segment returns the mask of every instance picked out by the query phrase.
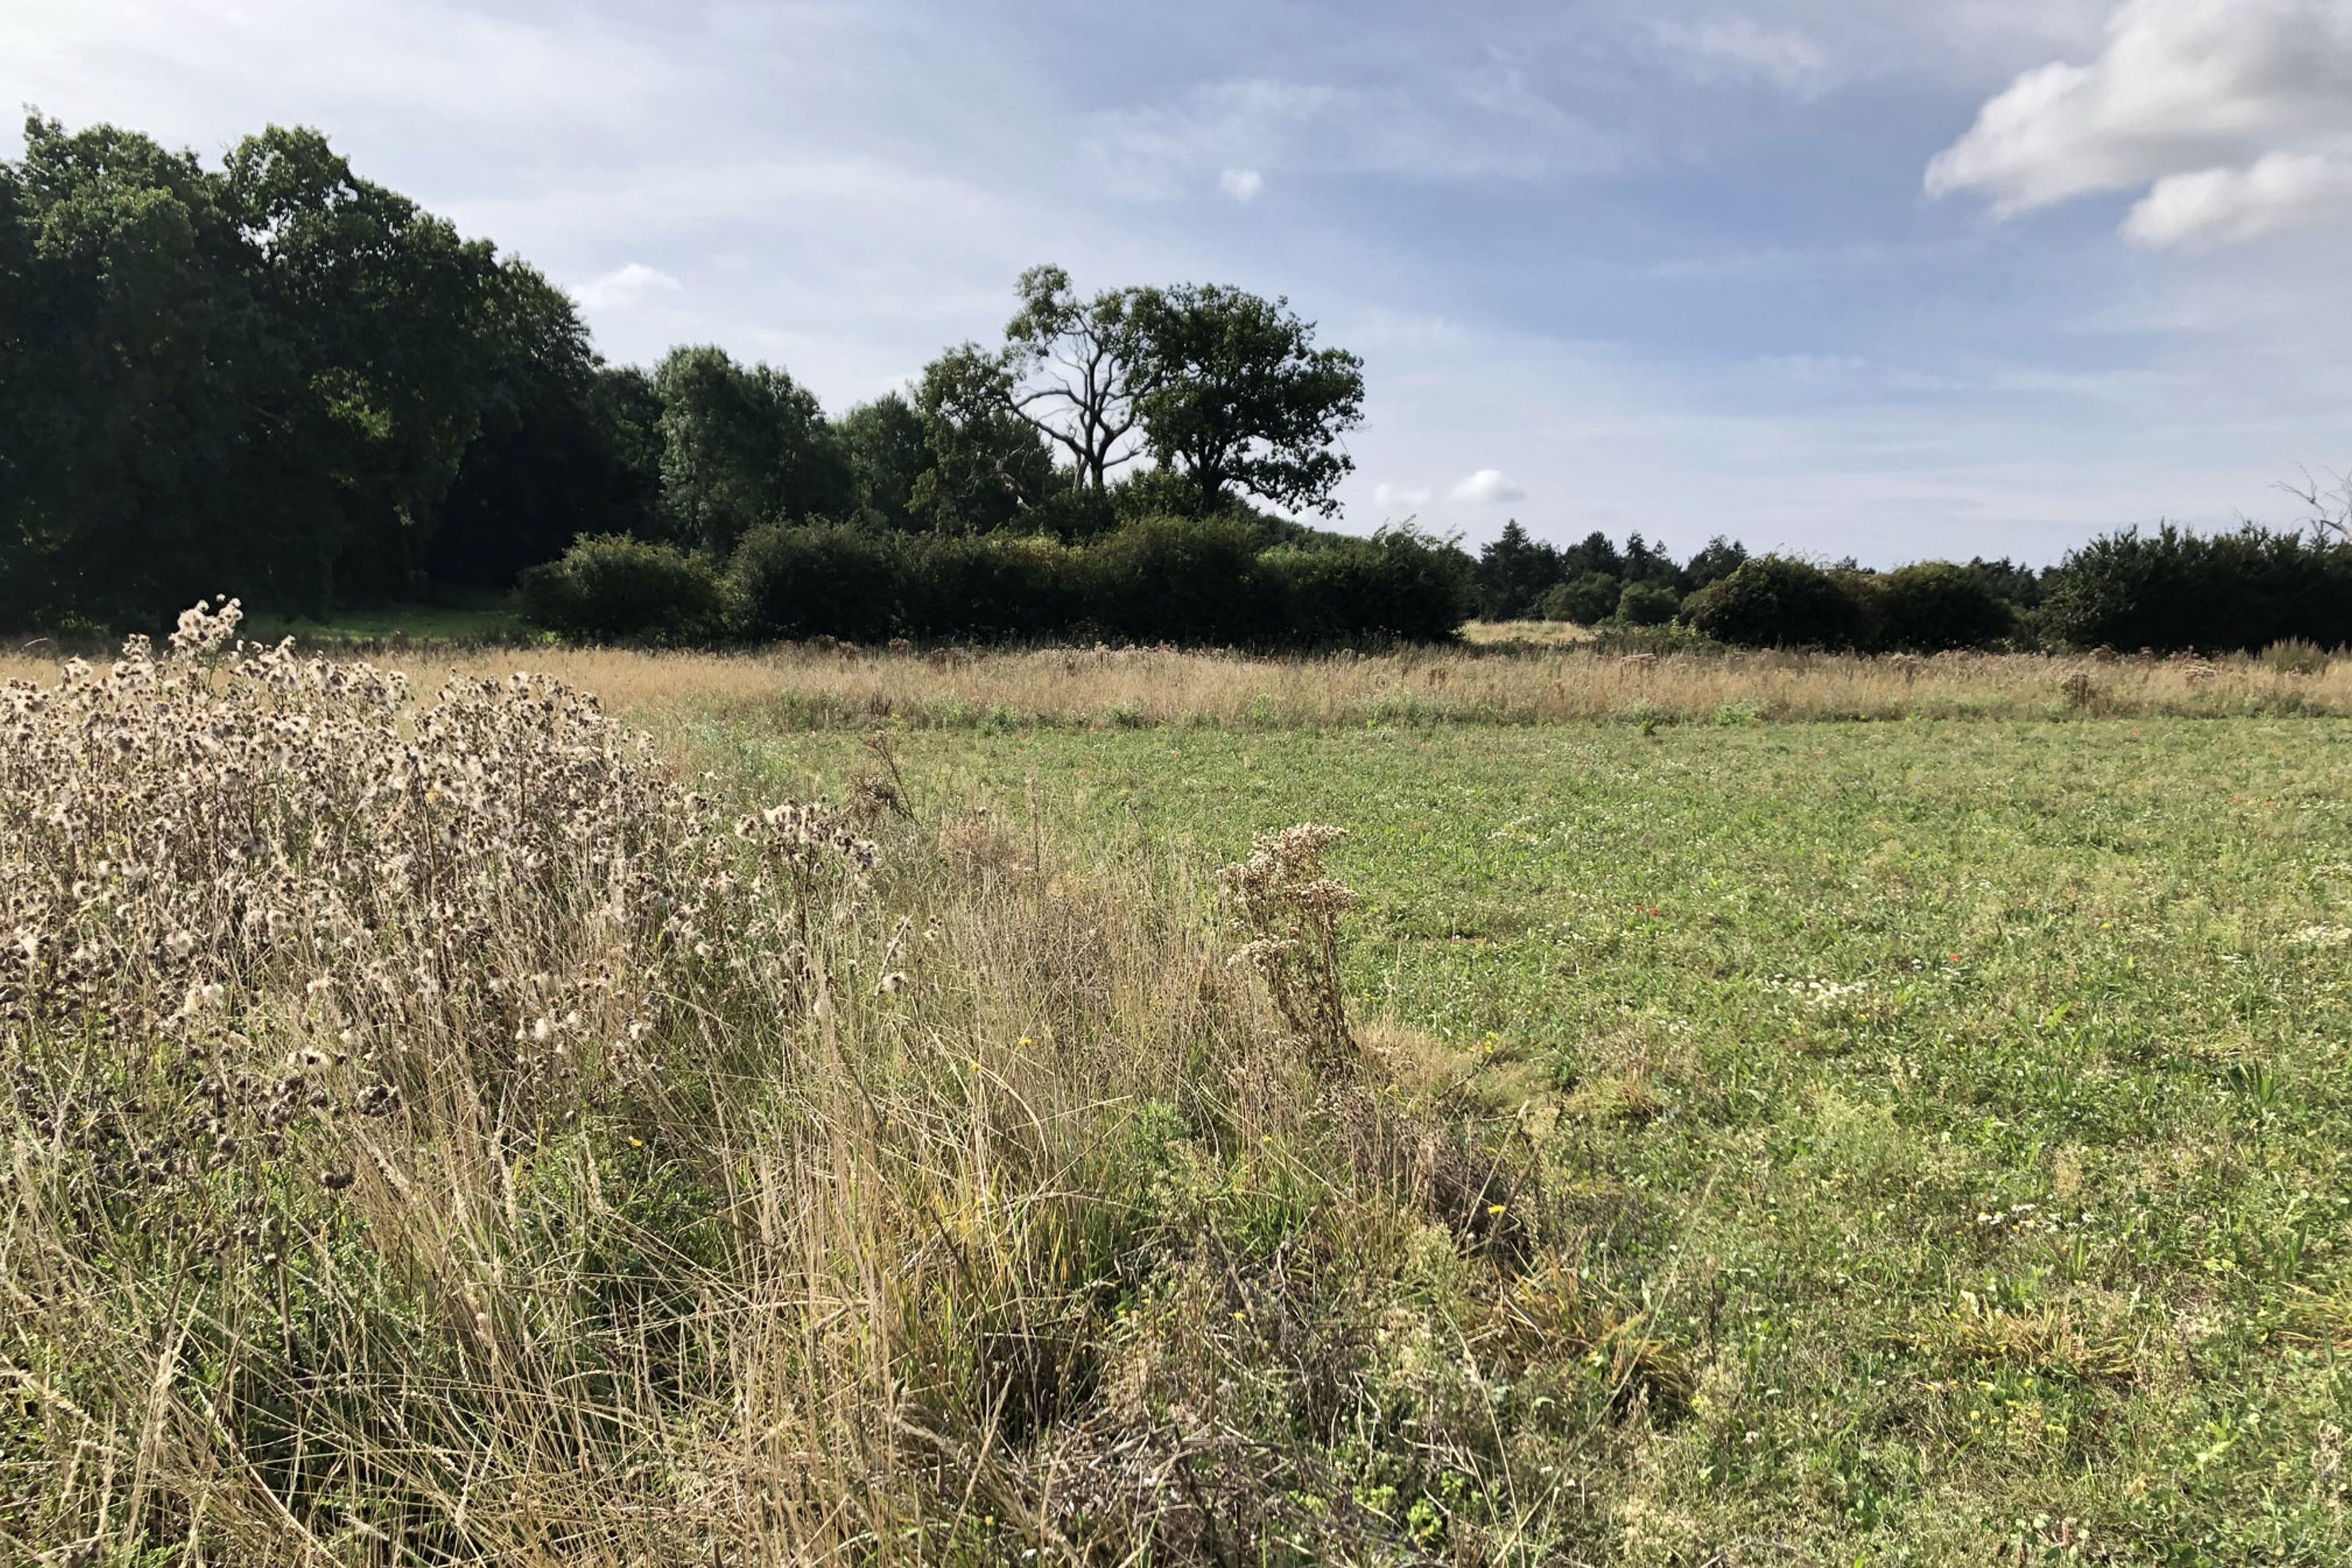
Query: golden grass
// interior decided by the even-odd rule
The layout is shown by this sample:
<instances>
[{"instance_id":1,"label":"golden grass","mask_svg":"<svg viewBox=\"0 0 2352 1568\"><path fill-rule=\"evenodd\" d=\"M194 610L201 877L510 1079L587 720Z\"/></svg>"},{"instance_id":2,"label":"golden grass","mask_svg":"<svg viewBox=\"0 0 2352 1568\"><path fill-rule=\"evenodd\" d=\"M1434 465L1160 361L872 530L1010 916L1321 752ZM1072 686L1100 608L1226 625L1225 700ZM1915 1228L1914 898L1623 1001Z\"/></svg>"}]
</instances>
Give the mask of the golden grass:
<instances>
[{"instance_id":1,"label":"golden grass","mask_svg":"<svg viewBox=\"0 0 2352 1568\"><path fill-rule=\"evenodd\" d=\"M450 672L502 675L525 667L599 694L612 709L670 721L749 717L801 728L856 727L891 720L923 728L999 722L1066 726L1208 725L1294 727L1427 721L1530 724L1611 720L1653 722L1989 718L2213 716L2282 713L2352 714L2352 659L2316 655L2287 659L1950 653L1931 658L1758 651L1616 652L1601 650L1586 629L1558 622L1471 623L1458 647L1261 657L1227 651L1101 647L887 649L807 643L730 654L614 648L488 648L394 644L360 650L429 690ZM0 679L49 680L61 655L0 652Z\"/></svg>"},{"instance_id":2,"label":"golden grass","mask_svg":"<svg viewBox=\"0 0 2352 1568\"><path fill-rule=\"evenodd\" d=\"M1092 726L1179 724L1292 727L1436 721L1517 724L1592 721L1775 721L2352 713L2352 661L2333 658L2310 670L2274 668L2257 658L2108 659L2032 654L1945 655L1931 658L1769 652L1616 655L1578 647L1491 651L1470 647L1275 658L1162 649L1026 649L919 652L783 647L740 656L585 649L407 657L397 661L425 687L449 669L498 674L526 664L601 695L616 710L696 718L752 717L796 727L864 726L890 720L919 727L990 722Z\"/></svg>"}]
</instances>

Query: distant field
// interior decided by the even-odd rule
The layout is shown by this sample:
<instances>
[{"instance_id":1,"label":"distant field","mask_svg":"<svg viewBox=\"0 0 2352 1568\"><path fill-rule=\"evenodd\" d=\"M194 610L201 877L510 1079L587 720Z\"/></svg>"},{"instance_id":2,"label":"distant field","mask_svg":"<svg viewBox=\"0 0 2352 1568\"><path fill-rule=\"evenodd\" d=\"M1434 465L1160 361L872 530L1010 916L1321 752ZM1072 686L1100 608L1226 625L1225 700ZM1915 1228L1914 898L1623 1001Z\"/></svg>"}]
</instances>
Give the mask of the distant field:
<instances>
[{"instance_id":1,"label":"distant field","mask_svg":"<svg viewBox=\"0 0 2352 1568\"><path fill-rule=\"evenodd\" d=\"M1235 734L1186 731L903 734L897 742L919 796L936 809L982 805L1018 837L1037 810L1048 834L1110 857L1208 866L1240 853L1253 830L1307 818L1348 826L1339 870L1363 895L1345 948L1351 994L1413 1071L1458 1083L1462 1105L1525 1136L1594 1281L1655 1311L1651 1327L1692 1370L1693 1409L1580 1479L1607 1502L1626 1560L1673 1562L2343 1561L2352 1549L2337 1464L2352 1414L2352 1096L2351 724L2314 721L1733 727ZM835 780L856 763L852 742L739 724L703 732L707 752L777 790Z\"/></svg>"},{"instance_id":2,"label":"distant field","mask_svg":"<svg viewBox=\"0 0 2352 1568\"><path fill-rule=\"evenodd\" d=\"M267 642L289 635L304 643L383 643L400 639L421 643L507 642L530 638L532 630L516 611L500 602L467 605L419 605L337 612L323 620L257 615L246 621L247 635Z\"/></svg>"}]
</instances>

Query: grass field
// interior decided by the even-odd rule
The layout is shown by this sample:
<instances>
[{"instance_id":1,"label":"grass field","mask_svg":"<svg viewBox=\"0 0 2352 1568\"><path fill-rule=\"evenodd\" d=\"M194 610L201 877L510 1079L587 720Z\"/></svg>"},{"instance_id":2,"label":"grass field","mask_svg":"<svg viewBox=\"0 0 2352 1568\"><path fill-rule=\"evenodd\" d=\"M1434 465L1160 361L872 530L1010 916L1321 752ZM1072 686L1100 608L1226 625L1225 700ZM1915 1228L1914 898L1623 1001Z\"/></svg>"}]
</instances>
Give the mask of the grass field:
<instances>
[{"instance_id":1,"label":"grass field","mask_svg":"<svg viewBox=\"0 0 2352 1568\"><path fill-rule=\"evenodd\" d=\"M1760 1564L2344 1563L2352 1378L2352 721L2325 716L2343 670L1987 661L1886 722L1764 721L1916 694L1927 674L1865 661L1633 664L1585 655L1274 663L1185 656L1005 655L980 665L797 651L753 660L530 653L476 664L551 663L660 738L652 760L542 686L466 687L431 710L301 665L129 671L15 703L0 806L0 1058L12 1083L0 1290L0 1546L85 1563L1351 1563ZM1311 820L1346 828L1327 866L1355 895L1260 868L1221 888L1259 834ZM1327 914L1353 1037L1324 1037L1278 986L1312 987ZM1238 924L1249 888L1276 889L1276 923ZM1435 706L1475 681L1512 712ZM1403 683L1422 706L1358 706Z\"/></svg>"},{"instance_id":2,"label":"grass field","mask_svg":"<svg viewBox=\"0 0 2352 1568\"><path fill-rule=\"evenodd\" d=\"M2352 1551L2338 1468L2352 1409L2347 1038L2352 1037L2352 727L2334 721L1698 727L1646 736L1621 727L1234 734L1197 731L909 733L898 742L910 775L936 804L977 802L1107 855L1215 863L1242 852L1253 829L1307 818L1350 828L1338 868L1362 897L1345 947L1350 992L1418 1073L1455 1084L1465 1107L1523 1135L1594 1283L1644 1308L1694 1379L1689 1411L1580 1484L1606 1498L1627 1559L1685 1562L2026 1561L2337 1562ZM735 727L703 735L738 770L806 787L848 767L849 742Z\"/></svg>"}]
</instances>

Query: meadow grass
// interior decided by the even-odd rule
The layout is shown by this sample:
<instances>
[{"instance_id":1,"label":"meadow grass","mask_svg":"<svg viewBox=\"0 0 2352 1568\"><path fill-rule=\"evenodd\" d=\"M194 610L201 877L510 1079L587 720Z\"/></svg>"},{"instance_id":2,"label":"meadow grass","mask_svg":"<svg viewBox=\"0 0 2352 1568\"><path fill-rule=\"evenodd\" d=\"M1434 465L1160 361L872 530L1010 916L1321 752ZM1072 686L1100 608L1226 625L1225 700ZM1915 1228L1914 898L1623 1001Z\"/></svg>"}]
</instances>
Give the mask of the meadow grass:
<instances>
[{"instance_id":1,"label":"meadow grass","mask_svg":"<svg viewBox=\"0 0 2352 1568\"><path fill-rule=\"evenodd\" d=\"M1691 1373L1687 1401L1630 1451L1578 1477L1609 1522L1591 1562L2329 1562L2352 1552L2339 1466L2352 1415L2348 1034L2352 1034L2352 727L2329 721L2140 721L1433 730L908 733L898 742L918 794L988 807L1111 858L1228 858L1259 824L1309 818L1349 828L1335 864L1360 896L1344 949L1347 983L1402 1070L1520 1141L1587 1286L1647 1306L1646 1327ZM731 725L704 736L735 768L824 778L845 744Z\"/></svg>"},{"instance_id":2,"label":"meadow grass","mask_svg":"<svg viewBox=\"0 0 2352 1568\"><path fill-rule=\"evenodd\" d=\"M196 655L12 694L0 808L0 1029L11 1172L0 1252L0 1541L28 1558L95 1563L2341 1563L2351 1408L2346 959L2352 954L2352 725L2324 717L2095 718L2017 676L2014 717L1775 723L1717 705L1704 722L1463 722L1349 707L1360 663L1094 655L1000 655L1001 705L868 738L804 696L825 673L883 665L896 699L974 668L806 650L740 662L583 653L548 660L659 731L656 757L555 686L467 682L431 700L340 667ZM2337 677L2251 665L2202 676L2084 666L2175 702L2286 679L2307 712ZM1100 719L1107 689L1171 714ZM1236 695L1279 675L1295 682L1268 711ZM1738 673L1848 679L1825 660ZM1482 668L1461 653L1396 659L1421 670Z\"/></svg>"},{"instance_id":3,"label":"meadow grass","mask_svg":"<svg viewBox=\"0 0 2352 1568\"><path fill-rule=\"evenodd\" d=\"M797 731L896 725L915 729L1201 727L1265 729L1434 725L1519 726L1601 721L1634 725L1801 721L2352 714L2352 659L2309 657L2114 659L2022 654L1873 657L1774 652L1608 653L1585 645L1475 645L1276 658L1168 649L870 649L792 646L740 656L550 649L457 658L467 669L501 670L522 659L638 712L728 717ZM420 675L449 665L425 656L401 661Z\"/></svg>"}]
</instances>

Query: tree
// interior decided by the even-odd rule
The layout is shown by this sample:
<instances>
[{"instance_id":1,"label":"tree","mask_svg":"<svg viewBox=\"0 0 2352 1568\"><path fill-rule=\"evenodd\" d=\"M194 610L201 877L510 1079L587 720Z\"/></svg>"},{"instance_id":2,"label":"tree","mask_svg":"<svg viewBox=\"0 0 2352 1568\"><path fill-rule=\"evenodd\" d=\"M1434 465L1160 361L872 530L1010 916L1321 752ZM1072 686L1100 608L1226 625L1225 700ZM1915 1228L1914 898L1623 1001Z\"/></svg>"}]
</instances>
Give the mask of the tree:
<instances>
[{"instance_id":1,"label":"tree","mask_svg":"<svg viewBox=\"0 0 2352 1568\"><path fill-rule=\"evenodd\" d=\"M849 464L815 397L778 366L740 366L716 345L676 348L657 365L653 381L661 399L663 502L673 528L685 542L723 558L744 534L765 522L845 517L852 509L854 488Z\"/></svg>"},{"instance_id":2,"label":"tree","mask_svg":"<svg viewBox=\"0 0 2352 1568\"><path fill-rule=\"evenodd\" d=\"M934 463L922 416L906 396L894 392L849 410L835 426L849 468L857 514L874 525L893 531L911 531L921 526L913 503L917 488Z\"/></svg>"},{"instance_id":3,"label":"tree","mask_svg":"<svg viewBox=\"0 0 2352 1568\"><path fill-rule=\"evenodd\" d=\"M1691 557L1683 569L1681 584L1685 594L1702 589L1737 571L1748 559L1748 552L1743 544L1718 534Z\"/></svg>"},{"instance_id":4,"label":"tree","mask_svg":"<svg viewBox=\"0 0 2352 1568\"><path fill-rule=\"evenodd\" d=\"M1482 550L1476 567L1476 597L1479 615L1489 620L1516 620L1532 616L1546 592L1561 580L1560 553L1554 545L1531 540L1521 525L1512 519L1499 536Z\"/></svg>"},{"instance_id":5,"label":"tree","mask_svg":"<svg viewBox=\"0 0 2352 1568\"><path fill-rule=\"evenodd\" d=\"M438 506L455 480L515 335L509 330L523 295L549 293L541 281L508 275L488 241L470 241L403 196L358 177L316 131L271 127L232 150L223 174L226 200L252 247L256 297L290 348L293 375L278 405L252 410L271 426L286 481L305 495L330 593L371 597L416 588Z\"/></svg>"},{"instance_id":6,"label":"tree","mask_svg":"<svg viewBox=\"0 0 2352 1568\"><path fill-rule=\"evenodd\" d=\"M1156 460L1187 474L1212 508L1239 489L1287 510L1336 513L1330 491L1354 465L1337 441L1361 422L1363 384L1361 360L1343 350L1313 348L1315 327L1289 313L1286 299L1269 300L1222 285L1187 285L1134 291L1126 307L1135 346L1135 405Z\"/></svg>"},{"instance_id":7,"label":"tree","mask_svg":"<svg viewBox=\"0 0 2352 1568\"><path fill-rule=\"evenodd\" d=\"M509 261L500 268L506 294L498 316L499 349L494 374L480 412L480 428L440 510L425 560L434 582L504 588L525 568L558 558L579 535L650 535L658 499L658 455L652 446L659 412L643 371L613 371L600 364L570 299L525 265Z\"/></svg>"},{"instance_id":8,"label":"tree","mask_svg":"<svg viewBox=\"0 0 2352 1568\"><path fill-rule=\"evenodd\" d=\"M1078 488L1100 494L1106 489L1108 473L1137 454L1136 340L1130 315L1132 290L1108 290L1084 300L1076 296L1066 270L1047 264L1024 271L1016 285L1023 307L1008 324L1003 356L1006 403L1015 415L1069 456Z\"/></svg>"},{"instance_id":9,"label":"tree","mask_svg":"<svg viewBox=\"0 0 2352 1568\"><path fill-rule=\"evenodd\" d=\"M915 487L910 505L932 531L981 534L1008 526L1054 495L1064 484L1043 437L1010 408L1012 377L1003 358L969 343L952 349L927 366L916 388L915 403L932 461Z\"/></svg>"},{"instance_id":10,"label":"tree","mask_svg":"<svg viewBox=\"0 0 2352 1568\"><path fill-rule=\"evenodd\" d=\"M0 242L0 265L10 274L0 300L0 565L11 617L142 622L205 591L248 586L304 519L300 498L270 482L289 455L280 434L257 416L266 410L284 416L299 392L290 347L255 300L252 251L215 174L146 138L101 125L73 134L35 115L25 123L25 156L0 178L8 238Z\"/></svg>"},{"instance_id":11,"label":"tree","mask_svg":"<svg viewBox=\"0 0 2352 1568\"><path fill-rule=\"evenodd\" d=\"M1588 573L1595 573L1616 580L1626 574L1624 559L1612 541L1602 532L1595 531L1575 545L1570 546L1561 552L1563 573L1570 577Z\"/></svg>"}]
</instances>

